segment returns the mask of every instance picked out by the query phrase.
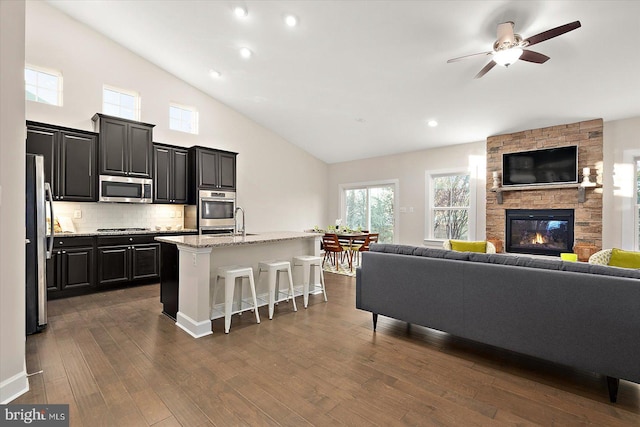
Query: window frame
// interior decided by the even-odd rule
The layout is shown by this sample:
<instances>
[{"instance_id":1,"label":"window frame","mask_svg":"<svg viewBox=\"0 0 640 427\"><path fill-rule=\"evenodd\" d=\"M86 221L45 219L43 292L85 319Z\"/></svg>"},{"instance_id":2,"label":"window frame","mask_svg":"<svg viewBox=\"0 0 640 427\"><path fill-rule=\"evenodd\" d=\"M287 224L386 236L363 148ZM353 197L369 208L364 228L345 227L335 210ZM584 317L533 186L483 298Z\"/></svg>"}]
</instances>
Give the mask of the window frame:
<instances>
[{"instance_id":1,"label":"window frame","mask_svg":"<svg viewBox=\"0 0 640 427\"><path fill-rule=\"evenodd\" d=\"M637 212L638 208L637 199L637 163L640 159L640 150L632 149L623 151L623 158L621 163L614 163L613 178L612 184L614 196L622 196L621 199L622 218L620 226L621 240L621 249L640 251L640 238L638 235L638 230L640 219ZM622 193L618 194L619 189L616 186L615 180L617 175L616 168L620 165L631 165L633 182L630 188L634 191L630 194L626 193L626 198Z\"/></svg>"},{"instance_id":2,"label":"window frame","mask_svg":"<svg viewBox=\"0 0 640 427\"><path fill-rule=\"evenodd\" d=\"M467 168L455 168L453 169L431 170L425 172L425 187L426 191L425 200L425 244L431 244L435 246L441 246L442 242L447 239L436 238L434 235L433 225L434 217L433 210L439 208L434 206L434 179L442 177L458 175L469 175L469 204L466 208L468 211L468 221L467 240L472 241L477 239L477 222L476 181L474 172ZM461 209L457 206L456 209Z\"/></svg>"},{"instance_id":3,"label":"window frame","mask_svg":"<svg viewBox=\"0 0 640 427\"><path fill-rule=\"evenodd\" d=\"M105 84L103 84L102 93L102 110L103 114L111 115L112 116L130 120L141 121L141 97L139 92ZM122 115L114 114L105 111L105 90L107 90L118 93L124 95L132 96L135 100L134 105L134 118L128 117L123 117ZM122 109L122 104L117 104L107 103L110 105L115 105Z\"/></svg>"},{"instance_id":4,"label":"window frame","mask_svg":"<svg viewBox=\"0 0 640 427\"><path fill-rule=\"evenodd\" d=\"M339 206L340 218L344 219L346 216L346 197L345 190L365 189L390 186L393 186L394 196L393 208L394 210L393 239L393 243L397 243L399 239L399 179L392 179L390 180L371 181L363 182L359 182L343 184L339 184ZM367 205L369 202L367 199Z\"/></svg>"},{"instance_id":5,"label":"window frame","mask_svg":"<svg viewBox=\"0 0 640 427\"><path fill-rule=\"evenodd\" d=\"M56 77L57 81L57 86L56 90L57 96L57 103L53 104L37 100L39 97L37 91L40 87L36 83L36 99L34 100L27 98L27 87L26 76L25 77L25 100L27 101L40 103L46 105L56 106L61 107L63 106L63 76L61 71L54 69L37 66L30 64L25 64L24 70L25 74L26 74L27 70L30 70L40 74L47 74Z\"/></svg>"},{"instance_id":6,"label":"window frame","mask_svg":"<svg viewBox=\"0 0 640 427\"><path fill-rule=\"evenodd\" d=\"M199 113L196 107L178 103L174 102L169 102L169 129L174 131L196 135L200 134L199 133ZM191 113L191 117L190 124L192 131L188 131L181 129L177 129L172 127L171 108L175 108L183 111L187 111ZM186 121L180 120L181 124Z\"/></svg>"}]
</instances>

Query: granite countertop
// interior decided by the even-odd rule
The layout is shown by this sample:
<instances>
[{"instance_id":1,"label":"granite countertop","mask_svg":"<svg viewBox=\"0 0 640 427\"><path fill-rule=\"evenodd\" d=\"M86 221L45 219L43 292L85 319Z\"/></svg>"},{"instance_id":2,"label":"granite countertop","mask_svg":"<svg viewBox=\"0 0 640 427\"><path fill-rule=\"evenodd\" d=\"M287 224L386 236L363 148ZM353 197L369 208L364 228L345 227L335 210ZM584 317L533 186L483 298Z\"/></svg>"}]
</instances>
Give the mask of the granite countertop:
<instances>
[{"instance_id":1,"label":"granite countertop","mask_svg":"<svg viewBox=\"0 0 640 427\"><path fill-rule=\"evenodd\" d=\"M321 237L324 234L318 233L287 231L271 232L249 233L244 237L241 235L206 235L162 237L156 237L155 240L165 243L169 243L196 248L217 247L258 244L281 241Z\"/></svg>"},{"instance_id":2,"label":"granite countertop","mask_svg":"<svg viewBox=\"0 0 640 427\"><path fill-rule=\"evenodd\" d=\"M72 233L68 232L58 233L54 234L56 238L71 237L81 237L104 236L137 235L151 234L154 235L175 235L189 233L198 233L197 229L168 230L161 230L150 229L146 230L137 230L133 231L129 230L119 231L106 231L80 232Z\"/></svg>"}]
</instances>

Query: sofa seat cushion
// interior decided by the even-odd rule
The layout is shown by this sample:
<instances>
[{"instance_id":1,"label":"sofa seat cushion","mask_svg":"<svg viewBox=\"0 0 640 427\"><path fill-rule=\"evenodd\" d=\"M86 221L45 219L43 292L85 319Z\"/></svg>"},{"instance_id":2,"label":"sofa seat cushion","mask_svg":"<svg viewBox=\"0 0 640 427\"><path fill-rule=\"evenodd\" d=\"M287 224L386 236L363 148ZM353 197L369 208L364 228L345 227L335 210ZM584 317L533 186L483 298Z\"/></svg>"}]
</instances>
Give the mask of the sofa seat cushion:
<instances>
[{"instance_id":1,"label":"sofa seat cushion","mask_svg":"<svg viewBox=\"0 0 640 427\"><path fill-rule=\"evenodd\" d=\"M608 265L610 266L636 269L640 269L640 252L627 251L615 248L613 248L611 254Z\"/></svg>"}]
</instances>

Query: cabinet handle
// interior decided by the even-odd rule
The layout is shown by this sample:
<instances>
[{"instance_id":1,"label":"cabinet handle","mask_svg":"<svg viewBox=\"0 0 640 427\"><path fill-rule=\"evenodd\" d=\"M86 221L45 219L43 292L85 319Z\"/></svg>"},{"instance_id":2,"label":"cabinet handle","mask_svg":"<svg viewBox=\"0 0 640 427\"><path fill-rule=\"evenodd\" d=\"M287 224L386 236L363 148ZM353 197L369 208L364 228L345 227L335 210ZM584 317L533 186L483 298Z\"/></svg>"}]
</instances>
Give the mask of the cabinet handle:
<instances>
[{"instance_id":1,"label":"cabinet handle","mask_svg":"<svg viewBox=\"0 0 640 427\"><path fill-rule=\"evenodd\" d=\"M66 251L62 251L62 254L66 254Z\"/></svg>"},{"instance_id":2,"label":"cabinet handle","mask_svg":"<svg viewBox=\"0 0 640 427\"><path fill-rule=\"evenodd\" d=\"M129 241L133 241L133 238L129 238Z\"/></svg>"}]
</instances>

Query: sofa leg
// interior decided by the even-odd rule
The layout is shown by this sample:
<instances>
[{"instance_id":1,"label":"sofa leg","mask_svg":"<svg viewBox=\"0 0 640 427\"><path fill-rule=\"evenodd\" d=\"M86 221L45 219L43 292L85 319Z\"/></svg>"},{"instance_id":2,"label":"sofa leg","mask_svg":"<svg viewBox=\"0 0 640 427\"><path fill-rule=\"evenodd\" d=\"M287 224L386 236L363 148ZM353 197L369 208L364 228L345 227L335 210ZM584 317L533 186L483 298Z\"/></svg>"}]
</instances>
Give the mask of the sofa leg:
<instances>
[{"instance_id":1,"label":"sofa leg","mask_svg":"<svg viewBox=\"0 0 640 427\"><path fill-rule=\"evenodd\" d=\"M617 400L617 396L619 385L619 379L613 377L607 376L607 382L610 400L614 404Z\"/></svg>"},{"instance_id":2,"label":"sofa leg","mask_svg":"<svg viewBox=\"0 0 640 427\"><path fill-rule=\"evenodd\" d=\"M378 314L376 313L372 313L373 317L373 330L376 331L378 316Z\"/></svg>"}]
</instances>

